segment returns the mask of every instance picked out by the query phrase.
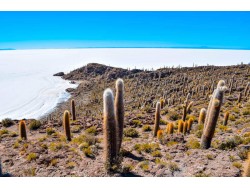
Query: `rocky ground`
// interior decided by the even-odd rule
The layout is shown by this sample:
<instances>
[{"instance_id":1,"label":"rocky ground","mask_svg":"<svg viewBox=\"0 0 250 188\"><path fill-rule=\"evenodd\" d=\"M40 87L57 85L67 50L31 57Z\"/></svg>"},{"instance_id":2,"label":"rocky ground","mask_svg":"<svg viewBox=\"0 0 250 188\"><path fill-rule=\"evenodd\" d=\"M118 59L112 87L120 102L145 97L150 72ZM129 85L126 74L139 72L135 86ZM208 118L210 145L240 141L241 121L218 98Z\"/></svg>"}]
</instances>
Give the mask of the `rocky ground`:
<instances>
[{"instance_id":1,"label":"rocky ground","mask_svg":"<svg viewBox=\"0 0 250 188\"><path fill-rule=\"evenodd\" d=\"M110 67L93 63L67 74L59 73L63 78L79 83L78 89L68 89L76 103L76 120L71 122L72 141L66 141L62 125L63 112L70 109L70 100L60 105L50 114L38 120L25 120L27 128L27 141L19 139L18 120L5 120L0 123L0 154L2 166L2 172L4 176L108 176L161 176L165 177L180 176L228 176L233 177L242 176L243 167L250 147L250 104L248 83L250 76L250 65L243 65L223 67L212 66L185 68L164 68L156 70L129 70ZM107 173L104 167L103 154L103 138L102 121L103 101L102 96L105 89L109 87L115 92L114 86L116 78L123 78L125 86L125 127L121 153L123 162L111 173ZM203 126L198 124L199 113L202 108L207 108L213 90L221 79L225 80L227 89L212 143L212 147L206 150L200 148L200 142ZM194 118L192 129L189 134L177 134L177 124L182 117L184 100L189 92L193 103L186 119ZM161 98L165 100L161 112L160 128L164 131L163 138L158 139L153 136L155 105ZM168 123L174 123L174 135L165 134ZM229 118L228 125L224 126L223 121L225 112L229 112ZM242 96L240 102L238 100L240 92Z\"/></svg>"}]
</instances>

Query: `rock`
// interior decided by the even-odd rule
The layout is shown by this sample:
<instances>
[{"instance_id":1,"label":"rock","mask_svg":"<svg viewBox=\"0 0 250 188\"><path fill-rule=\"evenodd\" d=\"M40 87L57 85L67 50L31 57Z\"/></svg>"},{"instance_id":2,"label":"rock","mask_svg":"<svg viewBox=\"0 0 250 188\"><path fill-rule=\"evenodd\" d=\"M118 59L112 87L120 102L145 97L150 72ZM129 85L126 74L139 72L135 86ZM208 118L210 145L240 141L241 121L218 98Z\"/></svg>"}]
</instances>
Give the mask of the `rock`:
<instances>
[{"instance_id":1,"label":"rock","mask_svg":"<svg viewBox=\"0 0 250 188\"><path fill-rule=\"evenodd\" d=\"M59 72L53 75L54 76L64 76L64 72Z\"/></svg>"}]
</instances>

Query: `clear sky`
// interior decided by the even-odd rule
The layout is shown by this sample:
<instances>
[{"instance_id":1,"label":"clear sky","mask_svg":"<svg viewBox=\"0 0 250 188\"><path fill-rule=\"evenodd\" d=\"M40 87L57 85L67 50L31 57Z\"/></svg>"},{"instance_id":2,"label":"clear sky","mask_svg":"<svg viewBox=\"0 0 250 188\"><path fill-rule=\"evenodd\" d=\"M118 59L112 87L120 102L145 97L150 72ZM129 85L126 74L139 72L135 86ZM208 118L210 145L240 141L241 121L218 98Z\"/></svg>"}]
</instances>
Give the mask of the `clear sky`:
<instances>
[{"instance_id":1,"label":"clear sky","mask_svg":"<svg viewBox=\"0 0 250 188\"><path fill-rule=\"evenodd\" d=\"M10 48L19 49L46 48L73 48L96 47L164 47L187 48L215 48L238 49L250 49L250 12L0 12L0 49L6 49Z\"/></svg>"}]
</instances>

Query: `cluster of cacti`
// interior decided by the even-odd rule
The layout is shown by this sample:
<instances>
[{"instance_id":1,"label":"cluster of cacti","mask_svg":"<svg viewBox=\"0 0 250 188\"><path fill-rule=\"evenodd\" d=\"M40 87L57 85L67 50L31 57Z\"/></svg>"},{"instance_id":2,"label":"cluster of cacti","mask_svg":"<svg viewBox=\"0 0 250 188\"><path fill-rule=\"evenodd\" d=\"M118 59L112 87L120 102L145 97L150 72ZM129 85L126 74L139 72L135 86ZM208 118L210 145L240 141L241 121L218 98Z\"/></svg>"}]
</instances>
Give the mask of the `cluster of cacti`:
<instances>
[{"instance_id":1,"label":"cluster of cacti","mask_svg":"<svg viewBox=\"0 0 250 188\"><path fill-rule=\"evenodd\" d=\"M70 115L69 111L65 110L67 111L64 111L63 120L63 124L65 135L68 141L71 141L71 137L70 126Z\"/></svg>"},{"instance_id":2,"label":"cluster of cacti","mask_svg":"<svg viewBox=\"0 0 250 188\"><path fill-rule=\"evenodd\" d=\"M108 88L104 91L103 98L104 109L103 110L103 120L104 140L104 151L105 165L107 170L110 170L114 164L117 164L122 141L124 122L124 103L123 99L124 95L124 84L122 79L118 79L116 82L116 94L115 103L114 100L114 96L112 90Z\"/></svg>"},{"instance_id":3,"label":"cluster of cacti","mask_svg":"<svg viewBox=\"0 0 250 188\"><path fill-rule=\"evenodd\" d=\"M167 126L167 133L169 134L173 134L174 132L174 127L173 123L169 123Z\"/></svg>"},{"instance_id":4,"label":"cluster of cacti","mask_svg":"<svg viewBox=\"0 0 250 188\"><path fill-rule=\"evenodd\" d=\"M19 123L19 135L21 139L27 140L26 125L24 120L21 120Z\"/></svg>"},{"instance_id":5,"label":"cluster of cacti","mask_svg":"<svg viewBox=\"0 0 250 188\"><path fill-rule=\"evenodd\" d=\"M225 82L222 80L220 80L218 84L216 89L215 89L211 98L209 104L205 121L204 126L204 128L201 140L201 146L203 149L207 149L210 147L211 143L214 133L217 122L219 115L221 106L223 101L223 97L225 89Z\"/></svg>"}]
</instances>

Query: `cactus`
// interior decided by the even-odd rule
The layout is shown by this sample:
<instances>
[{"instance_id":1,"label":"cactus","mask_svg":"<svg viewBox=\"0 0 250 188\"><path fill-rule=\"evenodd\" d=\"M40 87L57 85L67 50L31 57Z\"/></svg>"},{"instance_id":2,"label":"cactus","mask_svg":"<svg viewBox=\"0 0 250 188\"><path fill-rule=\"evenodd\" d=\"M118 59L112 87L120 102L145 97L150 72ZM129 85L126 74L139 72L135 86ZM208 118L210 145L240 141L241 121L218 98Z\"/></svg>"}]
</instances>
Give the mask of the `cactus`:
<instances>
[{"instance_id":1,"label":"cactus","mask_svg":"<svg viewBox=\"0 0 250 188\"><path fill-rule=\"evenodd\" d=\"M19 124L19 134L21 139L27 140L26 127L25 121L21 120Z\"/></svg>"},{"instance_id":2,"label":"cactus","mask_svg":"<svg viewBox=\"0 0 250 188\"><path fill-rule=\"evenodd\" d=\"M250 177L250 152L248 152L248 158L245 163L244 168L243 177Z\"/></svg>"},{"instance_id":3,"label":"cactus","mask_svg":"<svg viewBox=\"0 0 250 188\"><path fill-rule=\"evenodd\" d=\"M201 140L201 146L203 149L207 149L209 148L211 144L212 138L214 134L215 129L219 115L220 109L223 101L223 97L225 89L224 85L225 83L225 82L221 80L218 84L218 85L213 94L210 100L209 106L208 107L208 111L205 122L204 127L204 128Z\"/></svg>"},{"instance_id":4,"label":"cactus","mask_svg":"<svg viewBox=\"0 0 250 188\"><path fill-rule=\"evenodd\" d=\"M72 120L75 121L76 120L75 107L75 102L73 98L71 101L71 106Z\"/></svg>"},{"instance_id":5,"label":"cactus","mask_svg":"<svg viewBox=\"0 0 250 188\"><path fill-rule=\"evenodd\" d=\"M63 120L63 125L65 134L68 141L71 141L70 125L70 115L69 111L65 110L67 111L64 111Z\"/></svg>"},{"instance_id":6,"label":"cactus","mask_svg":"<svg viewBox=\"0 0 250 188\"><path fill-rule=\"evenodd\" d=\"M112 167L116 160L117 145L116 138L117 137L116 132L116 122L115 118L114 99L112 90L108 88L108 89L105 90L103 96L103 120L104 140L104 156L106 169L108 170Z\"/></svg>"},{"instance_id":7,"label":"cactus","mask_svg":"<svg viewBox=\"0 0 250 188\"><path fill-rule=\"evenodd\" d=\"M202 108L200 112L199 117L198 124L200 125L204 124L205 119L206 115L206 109L204 108Z\"/></svg>"},{"instance_id":8,"label":"cactus","mask_svg":"<svg viewBox=\"0 0 250 188\"><path fill-rule=\"evenodd\" d=\"M227 125L229 116L229 112L227 112L224 114L224 118L223 125L226 126Z\"/></svg>"},{"instance_id":9,"label":"cactus","mask_svg":"<svg viewBox=\"0 0 250 188\"><path fill-rule=\"evenodd\" d=\"M192 128L193 120L194 122L193 118L189 118L188 122L186 123L188 124L187 127L187 131L190 132Z\"/></svg>"},{"instance_id":10,"label":"cactus","mask_svg":"<svg viewBox=\"0 0 250 188\"><path fill-rule=\"evenodd\" d=\"M250 84L250 82L248 82L245 88L244 92L244 96L247 96L247 94Z\"/></svg>"},{"instance_id":11,"label":"cactus","mask_svg":"<svg viewBox=\"0 0 250 188\"><path fill-rule=\"evenodd\" d=\"M242 93L240 92L238 96L237 104L238 102L238 105L241 101L242 97Z\"/></svg>"},{"instance_id":12,"label":"cactus","mask_svg":"<svg viewBox=\"0 0 250 188\"><path fill-rule=\"evenodd\" d=\"M156 106L155 117L154 129L154 133L153 136L156 137L157 135L157 133L159 129L160 117L160 113L161 107L160 106L160 102L157 102Z\"/></svg>"},{"instance_id":13,"label":"cactus","mask_svg":"<svg viewBox=\"0 0 250 188\"><path fill-rule=\"evenodd\" d=\"M178 134L181 134L183 131L184 124L183 120L179 120L178 123Z\"/></svg>"},{"instance_id":14,"label":"cactus","mask_svg":"<svg viewBox=\"0 0 250 188\"><path fill-rule=\"evenodd\" d=\"M164 107L164 99L162 98L160 99L161 109Z\"/></svg>"},{"instance_id":15,"label":"cactus","mask_svg":"<svg viewBox=\"0 0 250 188\"><path fill-rule=\"evenodd\" d=\"M186 109L187 113L190 113L191 108L193 104L193 101L191 101L187 107L187 111Z\"/></svg>"},{"instance_id":16,"label":"cactus","mask_svg":"<svg viewBox=\"0 0 250 188\"><path fill-rule=\"evenodd\" d=\"M184 102L183 109L183 113L182 120L185 121L186 119L187 112L188 102L190 97L190 93L188 93L186 100Z\"/></svg>"},{"instance_id":17,"label":"cactus","mask_svg":"<svg viewBox=\"0 0 250 188\"><path fill-rule=\"evenodd\" d=\"M167 127L167 133L169 134L173 134L174 130L173 128L173 126L174 128L173 123L169 123Z\"/></svg>"},{"instance_id":18,"label":"cactus","mask_svg":"<svg viewBox=\"0 0 250 188\"><path fill-rule=\"evenodd\" d=\"M188 123L187 121L184 122L183 131L184 136L185 135L187 131Z\"/></svg>"},{"instance_id":19,"label":"cactus","mask_svg":"<svg viewBox=\"0 0 250 188\"><path fill-rule=\"evenodd\" d=\"M163 130L158 130L157 133L157 138L160 139L163 137Z\"/></svg>"},{"instance_id":20,"label":"cactus","mask_svg":"<svg viewBox=\"0 0 250 188\"><path fill-rule=\"evenodd\" d=\"M116 127L116 131L117 137L116 135L117 143L117 153L118 155L121 147L123 134L124 122L124 83L122 79L117 79L116 84L116 89L115 106L115 111Z\"/></svg>"}]
</instances>

